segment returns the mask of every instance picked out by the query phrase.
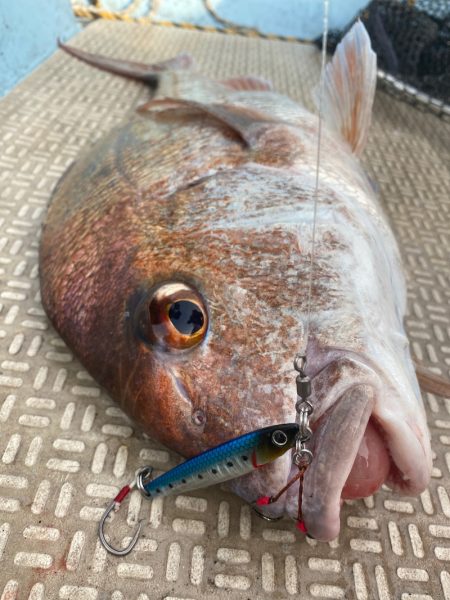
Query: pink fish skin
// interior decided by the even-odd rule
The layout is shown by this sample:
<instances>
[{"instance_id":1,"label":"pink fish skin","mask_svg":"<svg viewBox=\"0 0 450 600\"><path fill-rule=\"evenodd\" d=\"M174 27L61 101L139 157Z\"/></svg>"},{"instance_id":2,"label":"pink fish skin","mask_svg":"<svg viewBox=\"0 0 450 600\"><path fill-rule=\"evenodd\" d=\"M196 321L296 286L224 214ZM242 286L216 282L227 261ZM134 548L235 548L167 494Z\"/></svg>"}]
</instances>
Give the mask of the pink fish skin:
<instances>
[{"instance_id":1,"label":"pink fish skin","mask_svg":"<svg viewBox=\"0 0 450 600\"><path fill-rule=\"evenodd\" d=\"M88 370L150 435L187 457L240 434L275 423L292 421L295 417L294 355L306 344L308 373L312 378L314 460L304 476L303 513L308 533L320 540L331 540L339 533L341 497L362 497L372 494L383 482L403 494L418 494L428 485L431 468L431 450L424 409L403 325L406 302L405 284L396 241L358 159L367 140L376 78L376 62L365 28L358 22L344 39L326 70L315 263L309 340L305 338L318 128L318 117L253 77L219 83L184 69L191 62L185 57L165 65L170 71L121 63L119 67L158 86L154 100L78 160L59 184L50 206L41 241L40 260L43 304L54 325ZM247 502L277 492L293 473L289 454L230 485ZM265 509L273 515L297 515L298 487L293 486L287 495Z\"/></svg>"}]
</instances>

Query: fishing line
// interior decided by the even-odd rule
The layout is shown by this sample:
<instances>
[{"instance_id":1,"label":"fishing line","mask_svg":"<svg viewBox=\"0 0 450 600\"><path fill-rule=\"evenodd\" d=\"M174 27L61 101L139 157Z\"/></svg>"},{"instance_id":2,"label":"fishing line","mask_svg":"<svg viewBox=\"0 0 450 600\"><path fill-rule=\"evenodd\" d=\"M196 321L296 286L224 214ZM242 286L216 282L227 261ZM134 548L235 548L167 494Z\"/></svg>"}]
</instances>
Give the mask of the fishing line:
<instances>
[{"instance_id":1,"label":"fishing line","mask_svg":"<svg viewBox=\"0 0 450 600\"><path fill-rule=\"evenodd\" d=\"M292 457L293 464L298 467L298 472L279 493L272 497L264 497L257 500L258 505L274 502L297 481L299 482L298 497L297 528L307 535L307 530L303 517L302 505L303 497L303 484L305 473L313 458L313 453L308 447L308 443L312 435L310 424L310 418L313 412L314 408L310 401L311 393L311 380L305 371L307 359L306 352L310 329L312 294L312 286L315 262L315 251L320 165L323 111L323 101L325 82L326 50L328 31L328 16L329 0L323 0L323 24L321 68L318 113L318 129L315 179L312 230L311 239L306 321L303 340L304 349L301 354L297 354L294 360L294 367L298 374L296 378L297 400L295 405L296 415L296 423L299 428L296 438L294 451Z\"/></svg>"},{"instance_id":2,"label":"fishing line","mask_svg":"<svg viewBox=\"0 0 450 600\"><path fill-rule=\"evenodd\" d=\"M322 128L322 120L327 41L328 31L328 16L329 0L323 0L324 15L323 24L321 70L320 82L318 116L318 133L316 162L312 232L311 237L307 307L306 324L304 328L303 352L296 355L294 361L294 367L298 374L296 378L297 398L295 406L298 430L295 441L295 446L292 456L292 460L298 471L277 494L270 496L262 496L255 501L253 508L259 515L268 520L273 519L259 512L257 507L275 503L294 483L299 482L298 495L297 528L307 535L307 530L303 517L302 507L303 493L303 482L305 473L313 458L313 453L308 447L308 443L312 435L312 430L310 426L310 417L314 410L313 405L310 401L311 393L311 380L305 371L307 359L305 354L309 335L312 297L312 285L314 270L315 248L319 183L320 159Z\"/></svg>"},{"instance_id":3,"label":"fishing line","mask_svg":"<svg viewBox=\"0 0 450 600\"><path fill-rule=\"evenodd\" d=\"M311 315L312 293L312 288L315 260L315 253L316 235L319 180L322 131L323 111L323 101L325 82L326 53L328 33L328 22L329 0L323 0L323 28L322 43L321 70L319 94L318 119L318 135L317 144L316 163L315 184L313 198L314 198L313 215L312 233L310 251L310 259L307 304L306 324L304 330L304 341L303 339L304 348L301 354L306 356L306 348L309 336Z\"/></svg>"}]
</instances>

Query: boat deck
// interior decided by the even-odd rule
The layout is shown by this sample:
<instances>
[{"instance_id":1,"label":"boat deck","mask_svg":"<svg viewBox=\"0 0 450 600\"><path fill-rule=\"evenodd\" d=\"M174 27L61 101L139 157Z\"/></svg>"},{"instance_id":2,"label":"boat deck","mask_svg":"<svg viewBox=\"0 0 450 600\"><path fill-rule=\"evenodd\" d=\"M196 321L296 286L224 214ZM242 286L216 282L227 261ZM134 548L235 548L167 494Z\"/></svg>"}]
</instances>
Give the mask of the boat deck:
<instances>
[{"instance_id":1,"label":"boat deck","mask_svg":"<svg viewBox=\"0 0 450 600\"><path fill-rule=\"evenodd\" d=\"M80 152L149 97L144 85L94 70L58 52L0 101L0 135L3 145L0 160L0 502L0 598L93 600L198 599L242 600L271 598L450 599L450 401L427 394L425 399L436 457L431 486L420 498L400 498L385 490L366 500L349 503L343 508L341 536L334 543L322 544L306 539L288 519L271 525L261 520L237 497L215 488L146 503L137 493L114 521L115 540L131 535L130 524L138 513L145 519L144 534L135 552L121 560L106 554L97 541L97 523L107 504L138 467L149 462L162 472L178 463L176 456L142 435L100 388L92 381L49 324L40 304L37 255L39 230L54 185ZM371 177L379 183L382 200L402 249L409 282L409 309L407 327L415 356L448 376L450 369L450 185L450 124L378 91L370 140L364 159ZM186 50L193 54L201 71L216 78L248 73L272 79L275 88L312 108L311 91L318 80L320 59L314 46L124 23L98 21L88 26L73 43L92 51L149 62Z\"/></svg>"}]
</instances>

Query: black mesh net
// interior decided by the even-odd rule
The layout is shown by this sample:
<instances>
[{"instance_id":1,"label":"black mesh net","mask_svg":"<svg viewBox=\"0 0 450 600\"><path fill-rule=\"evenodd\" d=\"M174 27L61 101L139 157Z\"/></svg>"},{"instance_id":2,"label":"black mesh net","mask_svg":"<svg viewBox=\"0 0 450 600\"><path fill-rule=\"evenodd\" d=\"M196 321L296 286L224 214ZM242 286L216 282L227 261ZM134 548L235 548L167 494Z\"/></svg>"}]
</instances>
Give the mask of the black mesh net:
<instances>
[{"instance_id":1,"label":"black mesh net","mask_svg":"<svg viewBox=\"0 0 450 600\"><path fill-rule=\"evenodd\" d=\"M378 57L379 68L404 82L433 97L446 103L450 103L450 0L422 0L418 2L397 0L373 0L360 16L370 35L373 47ZM332 52L346 31L333 32L329 35L328 50Z\"/></svg>"}]
</instances>

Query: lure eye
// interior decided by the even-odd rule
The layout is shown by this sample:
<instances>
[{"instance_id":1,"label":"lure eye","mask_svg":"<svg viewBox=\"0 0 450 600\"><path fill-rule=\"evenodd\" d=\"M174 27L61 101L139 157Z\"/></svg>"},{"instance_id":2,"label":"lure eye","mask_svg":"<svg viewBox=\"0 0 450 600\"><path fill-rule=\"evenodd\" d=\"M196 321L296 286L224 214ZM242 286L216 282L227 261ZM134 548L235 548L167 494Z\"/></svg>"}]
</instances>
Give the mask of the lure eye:
<instances>
[{"instance_id":1,"label":"lure eye","mask_svg":"<svg viewBox=\"0 0 450 600\"><path fill-rule=\"evenodd\" d=\"M147 336L152 343L156 343L165 349L186 349L194 347L204 339L208 325L208 317L204 301L196 289L183 283L165 283L155 290L148 305L148 315Z\"/></svg>"},{"instance_id":2,"label":"lure eye","mask_svg":"<svg viewBox=\"0 0 450 600\"><path fill-rule=\"evenodd\" d=\"M288 440L288 438L286 434L281 430L275 430L272 434L272 440L273 444L279 447L281 447L285 446Z\"/></svg>"}]
</instances>

